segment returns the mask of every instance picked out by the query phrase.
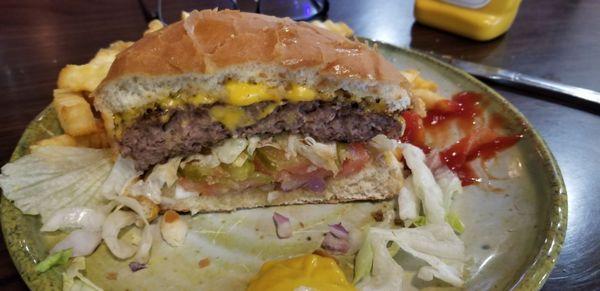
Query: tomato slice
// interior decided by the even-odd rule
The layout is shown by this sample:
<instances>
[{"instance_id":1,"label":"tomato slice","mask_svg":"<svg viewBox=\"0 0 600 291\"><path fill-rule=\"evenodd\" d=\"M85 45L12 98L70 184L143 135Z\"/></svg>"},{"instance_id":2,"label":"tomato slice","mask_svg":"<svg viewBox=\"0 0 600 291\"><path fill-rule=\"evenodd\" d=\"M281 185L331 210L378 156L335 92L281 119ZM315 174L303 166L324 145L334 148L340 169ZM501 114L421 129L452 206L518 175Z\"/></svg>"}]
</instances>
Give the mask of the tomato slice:
<instances>
[{"instance_id":1,"label":"tomato slice","mask_svg":"<svg viewBox=\"0 0 600 291\"><path fill-rule=\"evenodd\" d=\"M180 178L178 183L186 190L200 193L201 195L205 195L209 196L218 194L221 192L222 186L218 184L210 184L204 181L196 181L182 177Z\"/></svg>"},{"instance_id":2,"label":"tomato slice","mask_svg":"<svg viewBox=\"0 0 600 291\"><path fill-rule=\"evenodd\" d=\"M344 177L352 175L357 173L361 171L365 167L366 163L370 160L370 156L364 144L360 143L354 143L349 145L348 146L346 156L342 164L340 172L338 172L337 176Z\"/></svg>"}]
</instances>

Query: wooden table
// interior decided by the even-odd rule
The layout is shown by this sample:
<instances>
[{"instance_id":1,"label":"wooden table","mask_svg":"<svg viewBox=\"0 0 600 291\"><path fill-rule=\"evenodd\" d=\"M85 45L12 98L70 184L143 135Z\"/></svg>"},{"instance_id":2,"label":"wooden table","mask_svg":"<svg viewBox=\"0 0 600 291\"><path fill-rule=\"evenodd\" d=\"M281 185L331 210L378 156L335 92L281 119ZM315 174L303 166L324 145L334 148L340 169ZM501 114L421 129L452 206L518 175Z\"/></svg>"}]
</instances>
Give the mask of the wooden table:
<instances>
[{"instance_id":1,"label":"wooden table","mask_svg":"<svg viewBox=\"0 0 600 291\"><path fill-rule=\"evenodd\" d=\"M345 21L360 35L399 45L409 45L414 48L432 51L486 64L497 66L600 91L600 1L527 0L523 3L516 21L508 34L493 41L482 43L472 41L413 23L410 14L412 4L407 0L390 1L386 0L366 1L332 0L329 16L336 21ZM81 1L3 0L0 4L0 92L0 164L6 163L23 130L41 109L49 104L58 72L65 64L85 63L100 48L117 39L136 40L147 26L137 2L133 0ZM540 132L554 153L562 170L569 194L569 218L567 239L557 265L546 285L544 290L588 290L600 288L600 223L596 222L600 214L600 117L589 107L574 107L564 102L547 101L546 97L522 92L503 87L492 86L520 109ZM0 246L0 287L12 290L27 289L15 269L3 244ZM227 5L228 1L170 1L165 1L165 12L174 15L178 9L211 8L216 3Z\"/></svg>"}]
</instances>

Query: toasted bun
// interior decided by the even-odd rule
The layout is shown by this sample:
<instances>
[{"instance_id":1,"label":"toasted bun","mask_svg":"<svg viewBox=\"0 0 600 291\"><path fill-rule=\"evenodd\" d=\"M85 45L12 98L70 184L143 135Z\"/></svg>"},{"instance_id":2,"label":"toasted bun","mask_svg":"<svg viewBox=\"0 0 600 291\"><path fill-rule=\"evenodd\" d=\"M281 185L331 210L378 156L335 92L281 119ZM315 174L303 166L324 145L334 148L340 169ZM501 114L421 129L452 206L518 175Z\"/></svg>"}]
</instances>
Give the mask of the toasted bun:
<instances>
[{"instance_id":1,"label":"toasted bun","mask_svg":"<svg viewBox=\"0 0 600 291\"><path fill-rule=\"evenodd\" d=\"M262 15L232 11L203 10L192 12L189 17L153 33L148 34L118 55L107 76L94 93L96 108L103 112L116 113L134 109L154 102L174 92L185 95L194 95L200 92L223 92L222 83L230 79L245 82L258 82L276 86L294 83L309 86L323 92L334 92L340 88L349 92L356 98L377 97L384 101L390 111L404 110L410 104L407 82L397 69L372 48L360 42L351 40L308 23Z\"/></svg>"},{"instance_id":2,"label":"toasted bun","mask_svg":"<svg viewBox=\"0 0 600 291\"><path fill-rule=\"evenodd\" d=\"M241 192L222 195L194 197L180 200L172 204L161 205L161 208L193 213L204 212L229 211L240 209L285 205L319 203L334 203L356 201L369 201L389 199L399 192L403 184L403 177L386 165L377 165L370 163L362 171L355 175L345 178L330 181L325 191L320 193L299 189L288 192L278 191L264 191L253 189Z\"/></svg>"}]
</instances>

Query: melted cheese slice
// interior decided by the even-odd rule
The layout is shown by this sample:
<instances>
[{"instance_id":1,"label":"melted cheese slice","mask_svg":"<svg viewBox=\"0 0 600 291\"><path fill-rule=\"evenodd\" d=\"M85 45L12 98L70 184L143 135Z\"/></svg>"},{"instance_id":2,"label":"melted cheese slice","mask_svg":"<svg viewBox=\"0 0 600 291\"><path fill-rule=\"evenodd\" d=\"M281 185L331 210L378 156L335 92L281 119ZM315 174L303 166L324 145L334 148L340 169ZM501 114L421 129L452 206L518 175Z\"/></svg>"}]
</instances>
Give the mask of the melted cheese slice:
<instances>
[{"instance_id":1,"label":"melted cheese slice","mask_svg":"<svg viewBox=\"0 0 600 291\"><path fill-rule=\"evenodd\" d=\"M238 106L245 106L265 101L271 101L278 102L283 100L287 100L291 102L297 102L318 100L319 97L316 91L308 87L295 84L292 84L290 89L285 92L285 94L281 94L274 88L270 87L265 84L253 84L234 81L230 81L225 84L225 89L227 93L227 97L224 101L228 104Z\"/></svg>"},{"instance_id":2,"label":"melted cheese slice","mask_svg":"<svg viewBox=\"0 0 600 291\"><path fill-rule=\"evenodd\" d=\"M217 121L224 125L228 130L233 131L239 127L247 126L254 123L253 119L248 115L242 107L226 105L227 106L214 106L210 109L209 113L212 118Z\"/></svg>"},{"instance_id":3,"label":"melted cheese slice","mask_svg":"<svg viewBox=\"0 0 600 291\"><path fill-rule=\"evenodd\" d=\"M225 88L227 95L226 103L237 106L245 106L265 101L281 101L281 97L271 88L264 84L255 84L245 83L233 81L230 81L225 84Z\"/></svg>"},{"instance_id":4,"label":"melted cheese slice","mask_svg":"<svg viewBox=\"0 0 600 291\"><path fill-rule=\"evenodd\" d=\"M280 91L265 84L255 84L233 81L229 81L224 86L227 94L225 99L221 101L228 105L223 106L217 105L210 109L210 114L213 119L223 124L228 130L233 131L237 128L250 125L267 116L275 110L281 103L283 99L293 102L312 101L318 98L316 91L307 87L294 84L284 94L280 94ZM256 116L249 116L242 107L265 101L274 102L267 106ZM193 98L200 104L208 104L213 103L216 101L200 95Z\"/></svg>"},{"instance_id":5,"label":"melted cheese slice","mask_svg":"<svg viewBox=\"0 0 600 291\"><path fill-rule=\"evenodd\" d=\"M164 109L168 109L177 108L188 104L196 106L214 104L218 102L224 103L226 105L215 105L210 110L210 114L213 119L221 123L228 129L233 131L237 128L250 125L267 116L275 110L281 103L284 100L291 102L303 102L324 99L328 99L324 96L320 95L314 90L305 86L294 84L286 91L263 84L257 84L235 81L228 81L224 86L226 94L224 97L211 96L210 94L202 93L185 98L166 98L147 107L122 113L116 123L133 121L148 109L158 106ZM249 116L242 107L265 101L272 102L262 110L258 116ZM169 116L167 115L164 120L168 121Z\"/></svg>"}]
</instances>

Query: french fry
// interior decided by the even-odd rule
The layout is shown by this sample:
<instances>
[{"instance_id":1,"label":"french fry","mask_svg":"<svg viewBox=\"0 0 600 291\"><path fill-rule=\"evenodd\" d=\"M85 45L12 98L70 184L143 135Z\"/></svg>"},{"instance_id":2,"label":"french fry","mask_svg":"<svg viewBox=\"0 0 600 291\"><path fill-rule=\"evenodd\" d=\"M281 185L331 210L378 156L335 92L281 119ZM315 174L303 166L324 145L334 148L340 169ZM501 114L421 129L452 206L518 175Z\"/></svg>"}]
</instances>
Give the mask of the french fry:
<instances>
[{"instance_id":1,"label":"french fry","mask_svg":"<svg viewBox=\"0 0 600 291\"><path fill-rule=\"evenodd\" d=\"M421 77L419 71L411 69L412 70L407 70L401 71L401 73L408 81L413 89L421 89L428 90L434 92L438 91L437 90L437 84L429 80L427 80Z\"/></svg>"},{"instance_id":2,"label":"french fry","mask_svg":"<svg viewBox=\"0 0 600 291\"><path fill-rule=\"evenodd\" d=\"M410 69L412 70L404 70L399 72L406 78L408 82L412 85L414 81L418 76L420 74L418 71L414 70Z\"/></svg>"},{"instance_id":3,"label":"french fry","mask_svg":"<svg viewBox=\"0 0 600 291\"><path fill-rule=\"evenodd\" d=\"M412 91L414 96L422 100L425 104L425 108L427 109L431 109L437 101L447 99L442 96L432 91L425 89L415 89Z\"/></svg>"},{"instance_id":4,"label":"french fry","mask_svg":"<svg viewBox=\"0 0 600 291\"><path fill-rule=\"evenodd\" d=\"M98 132L86 135L75 137L75 138L77 145L84 147L95 148L106 148L110 147L110 144L107 135L105 131L98 131Z\"/></svg>"},{"instance_id":5,"label":"french fry","mask_svg":"<svg viewBox=\"0 0 600 291\"><path fill-rule=\"evenodd\" d=\"M90 104L84 99L81 94L70 92L66 90L56 89L54 92L53 106L57 113L61 126L66 133L72 136L81 136L95 133L99 130L97 124L92 112Z\"/></svg>"},{"instance_id":6,"label":"french fry","mask_svg":"<svg viewBox=\"0 0 600 291\"><path fill-rule=\"evenodd\" d=\"M67 134L62 134L64 135L60 135L48 138L38 141L30 147L32 148L32 149L37 147L48 146L77 146L77 141L72 137Z\"/></svg>"},{"instance_id":7,"label":"french fry","mask_svg":"<svg viewBox=\"0 0 600 291\"><path fill-rule=\"evenodd\" d=\"M412 98L413 111L420 117L423 118L425 118L427 114L426 110L426 106L424 101L422 99L415 96L413 96L417 98Z\"/></svg>"},{"instance_id":8,"label":"french fry","mask_svg":"<svg viewBox=\"0 0 600 291\"><path fill-rule=\"evenodd\" d=\"M132 44L131 42L116 41L118 42L113 43L107 48L100 49L93 59L89 63L82 65L68 65L61 70L59 74L57 85L59 89L65 89L76 92L83 91L90 92L94 91L107 74L109 69L117 54Z\"/></svg>"},{"instance_id":9,"label":"french fry","mask_svg":"<svg viewBox=\"0 0 600 291\"><path fill-rule=\"evenodd\" d=\"M164 26L164 25L160 20L154 19L148 23L148 27L146 31L142 34L144 35L157 31L163 28Z\"/></svg>"},{"instance_id":10,"label":"french fry","mask_svg":"<svg viewBox=\"0 0 600 291\"><path fill-rule=\"evenodd\" d=\"M417 75L417 76L414 80L413 84L413 88L417 89L421 89L428 90L432 92L436 92L438 87L437 88L437 84L431 81L425 79Z\"/></svg>"}]
</instances>

